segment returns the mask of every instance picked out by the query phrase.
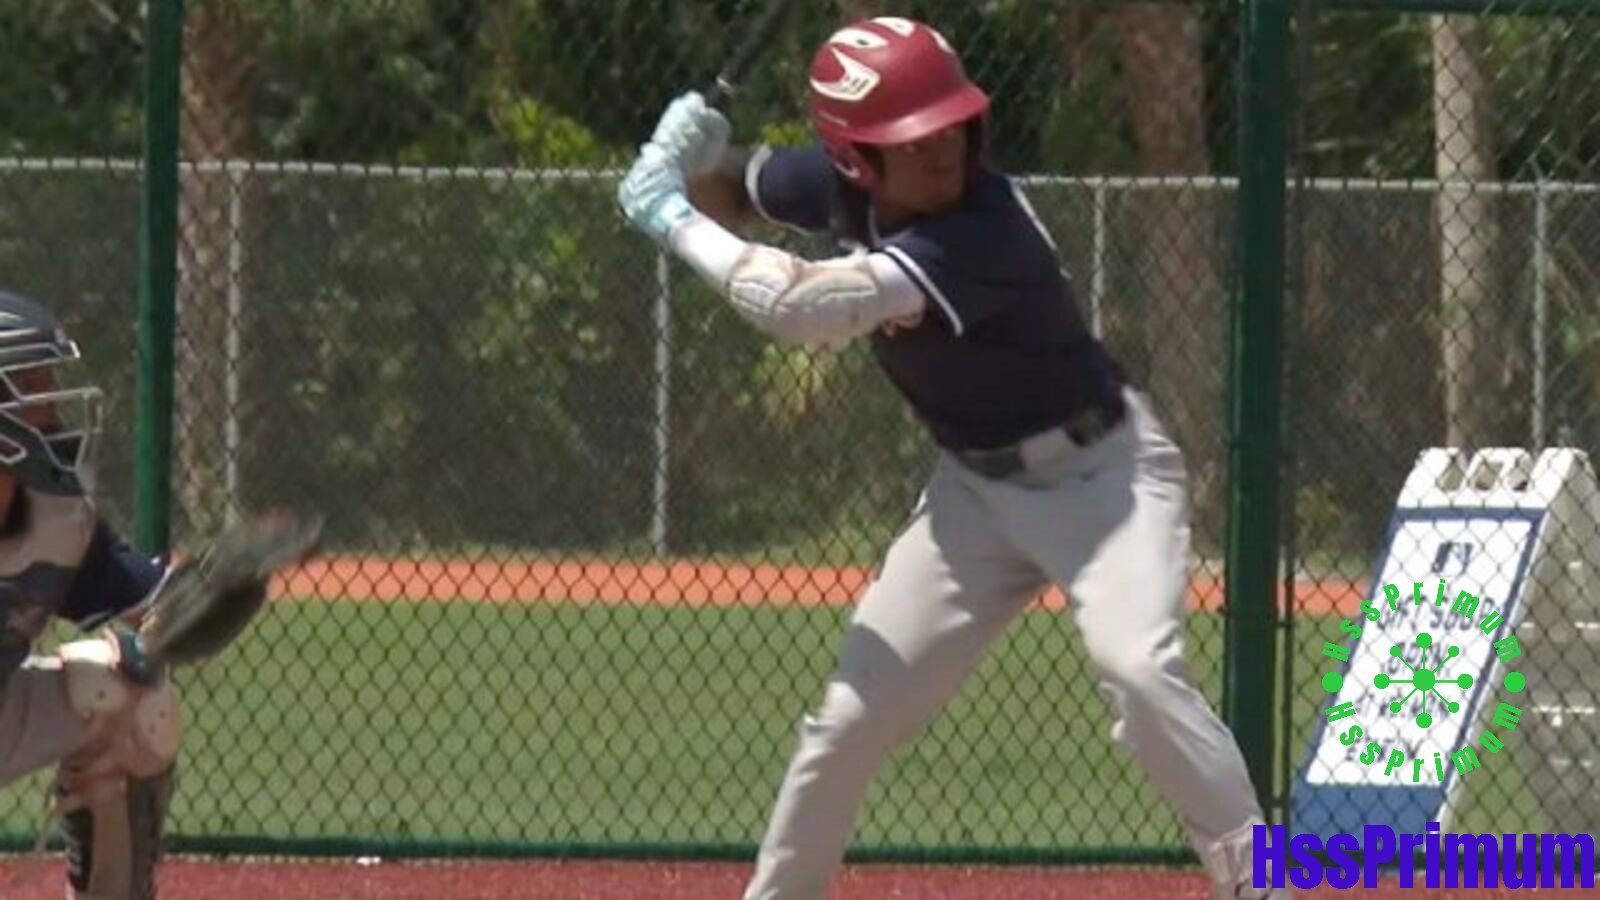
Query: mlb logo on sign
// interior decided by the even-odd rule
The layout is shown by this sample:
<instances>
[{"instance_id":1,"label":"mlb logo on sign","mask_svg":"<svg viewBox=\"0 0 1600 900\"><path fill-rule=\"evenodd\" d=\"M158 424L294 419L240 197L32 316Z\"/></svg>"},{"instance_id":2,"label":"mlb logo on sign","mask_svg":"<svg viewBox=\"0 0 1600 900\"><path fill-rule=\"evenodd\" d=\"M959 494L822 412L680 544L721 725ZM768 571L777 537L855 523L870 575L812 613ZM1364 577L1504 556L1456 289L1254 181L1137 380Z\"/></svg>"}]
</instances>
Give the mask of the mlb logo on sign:
<instances>
[{"instance_id":1,"label":"mlb logo on sign","mask_svg":"<svg viewBox=\"0 0 1600 900\"><path fill-rule=\"evenodd\" d=\"M1461 541L1446 540L1440 543L1431 568L1432 573L1443 576L1455 575L1465 571L1470 563L1476 546L1472 543Z\"/></svg>"},{"instance_id":2,"label":"mlb logo on sign","mask_svg":"<svg viewBox=\"0 0 1600 900\"><path fill-rule=\"evenodd\" d=\"M1422 453L1403 487L1388 527L1376 572L1359 610L1314 629L1325 667L1317 728L1297 773L1289 809L1291 830L1327 838L1372 824L1420 834L1432 820L1448 830L1465 780L1483 786L1514 765L1541 799L1560 794L1538 786L1556 784L1561 765L1588 765L1548 750L1572 741L1551 737L1582 713L1569 691L1551 690L1548 669L1560 667L1560 647L1546 648L1546 636L1573 632L1574 587L1585 561L1600 558L1600 493L1585 454L1571 449L1550 449L1536 457L1521 449L1495 448L1469 456L1453 450L1431 449Z\"/></svg>"}]
</instances>

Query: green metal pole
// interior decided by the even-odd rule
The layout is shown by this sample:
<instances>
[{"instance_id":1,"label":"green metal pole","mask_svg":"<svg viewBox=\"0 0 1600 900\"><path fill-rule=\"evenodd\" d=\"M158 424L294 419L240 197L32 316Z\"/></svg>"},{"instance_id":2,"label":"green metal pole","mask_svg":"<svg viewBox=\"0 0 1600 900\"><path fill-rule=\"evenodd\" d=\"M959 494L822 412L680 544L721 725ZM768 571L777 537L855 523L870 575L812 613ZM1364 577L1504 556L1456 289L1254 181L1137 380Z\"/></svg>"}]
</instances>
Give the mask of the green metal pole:
<instances>
[{"instance_id":1,"label":"green metal pole","mask_svg":"<svg viewBox=\"0 0 1600 900\"><path fill-rule=\"evenodd\" d=\"M1226 568L1227 623L1224 709L1245 757L1257 794L1270 817L1273 810L1276 623L1282 355L1285 254L1285 200L1289 41L1289 0L1244 0L1245 32L1242 43L1240 102L1237 278L1232 307L1230 369L1229 507Z\"/></svg>"},{"instance_id":2,"label":"green metal pole","mask_svg":"<svg viewBox=\"0 0 1600 900\"><path fill-rule=\"evenodd\" d=\"M170 547L171 457L174 392L174 358L179 178L180 69L182 46L183 0L149 0L146 25L144 179L141 222L138 345L138 399L135 542L144 553L165 554Z\"/></svg>"}]
</instances>

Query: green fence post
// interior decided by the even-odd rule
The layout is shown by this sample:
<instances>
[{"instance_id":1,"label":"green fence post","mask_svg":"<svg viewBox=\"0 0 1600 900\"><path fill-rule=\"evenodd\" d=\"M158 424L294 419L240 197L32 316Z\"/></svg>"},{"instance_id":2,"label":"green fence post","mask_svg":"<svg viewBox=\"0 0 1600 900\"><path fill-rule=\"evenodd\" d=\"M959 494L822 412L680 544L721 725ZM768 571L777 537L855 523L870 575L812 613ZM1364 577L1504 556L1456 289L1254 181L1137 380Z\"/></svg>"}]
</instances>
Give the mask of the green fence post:
<instances>
[{"instance_id":1,"label":"green fence post","mask_svg":"<svg viewBox=\"0 0 1600 900\"><path fill-rule=\"evenodd\" d=\"M1229 612L1226 635L1224 710L1242 750L1264 810L1272 815L1274 792L1275 603L1277 570L1284 273L1289 16L1288 0L1246 0L1240 86L1239 170L1237 276L1232 308L1230 367L1229 513L1227 529L1226 594Z\"/></svg>"},{"instance_id":2,"label":"green fence post","mask_svg":"<svg viewBox=\"0 0 1600 900\"><path fill-rule=\"evenodd\" d=\"M139 254L138 401L135 540L141 551L162 555L169 549L173 403L179 173L180 72L182 45L183 0L150 0L146 24L144 170Z\"/></svg>"}]
</instances>

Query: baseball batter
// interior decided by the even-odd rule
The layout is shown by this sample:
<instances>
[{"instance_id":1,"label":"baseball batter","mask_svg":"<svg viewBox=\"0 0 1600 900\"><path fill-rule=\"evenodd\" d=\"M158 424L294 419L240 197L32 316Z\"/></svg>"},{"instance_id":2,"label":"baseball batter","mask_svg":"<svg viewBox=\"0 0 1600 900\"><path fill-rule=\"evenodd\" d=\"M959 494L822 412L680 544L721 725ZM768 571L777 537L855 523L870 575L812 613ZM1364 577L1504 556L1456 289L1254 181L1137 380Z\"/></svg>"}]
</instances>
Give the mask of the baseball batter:
<instances>
[{"instance_id":1,"label":"baseball batter","mask_svg":"<svg viewBox=\"0 0 1600 900\"><path fill-rule=\"evenodd\" d=\"M101 393L93 387L73 386L81 375L78 350L49 312L31 300L0 291L0 788L47 765L57 765L55 808L63 816L68 850L68 896L84 900L147 900L154 897L154 878L181 727L177 696L167 678L141 665L139 645L127 632L104 630L94 637L65 644L48 656L29 655L52 616L90 628L123 614L140 603L161 582L162 568L132 551L96 514L87 496L88 465L99 424Z\"/></svg>"},{"instance_id":2,"label":"baseball batter","mask_svg":"<svg viewBox=\"0 0 1600 900\"><path fill-rule=\"evenodd\" d=\"M1250 885L1250 827L1263 820L1236 743L1192 683L1183 659L1181 618L1189 550L1185 462L1142 395L1130 389L1106 351L1085 327L1050 237L1016 186L984 163L989 98L967 79L956 52L940 32L908 18L881 17L854 23L829 36L810 67L810 108L820 147L747 153L727 147L728 123L696 93L671 103L618 191L628 221L672 250L729 300L737 313L780 340L827 347L866 337L882 369L924 422L941 451L919 502L858 605L820 704L805 719L746 893L747 900L823 898L836 875L864 793L889 754L930 722L1031 598L1052 582L1068 591L1082 638L1117 717L1111 735L1130 750L1184 822L1220 898L1287 897ZM755 215L799 230L832 232L846 253L815 262L738 237L732 229Z\"/></svg>"}]
</instances>

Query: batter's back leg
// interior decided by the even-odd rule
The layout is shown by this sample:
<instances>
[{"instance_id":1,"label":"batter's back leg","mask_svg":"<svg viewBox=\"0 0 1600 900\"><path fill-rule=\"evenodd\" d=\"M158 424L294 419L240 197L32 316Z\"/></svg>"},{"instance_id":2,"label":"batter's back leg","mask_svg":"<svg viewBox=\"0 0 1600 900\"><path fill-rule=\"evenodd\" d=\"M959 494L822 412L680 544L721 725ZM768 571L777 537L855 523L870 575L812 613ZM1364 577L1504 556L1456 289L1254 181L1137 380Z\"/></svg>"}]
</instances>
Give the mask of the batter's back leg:
<instances>
[{"instance_id":1,"label":"batter's back leg","mask_svg":"<svg viewBox=\"0 0 1600 900\"><path fill-rule=\"evenodd\" d=\"M988 647L1043 585L1043 575L1004 545L979 501L942 466L930 485L925 503L892 547L881 572L860 603L820 705L802 720L798 745L785 776L745 900L817 900L825 896L836 875L867 788L891 752L928 724L981 661Z\"/></svg>"}]
</instances>

